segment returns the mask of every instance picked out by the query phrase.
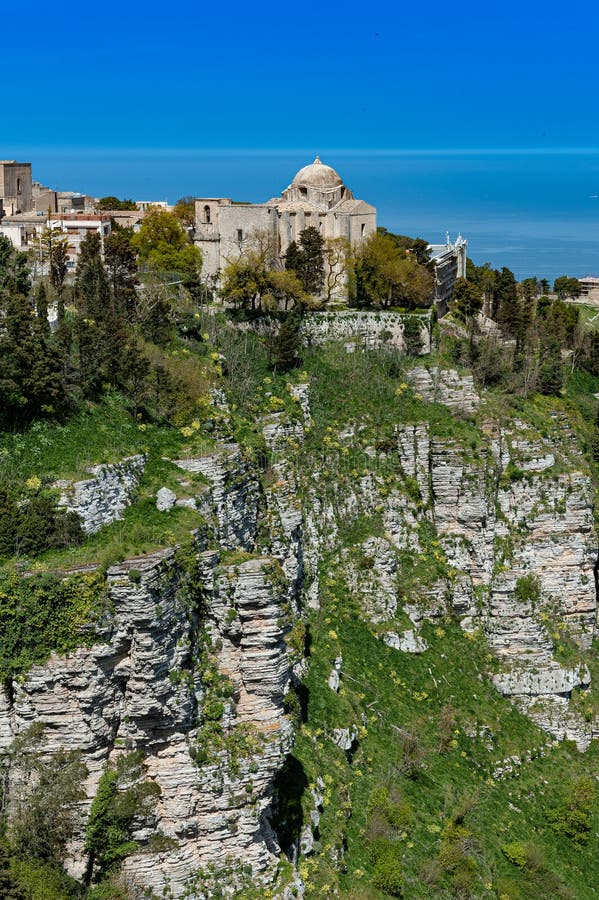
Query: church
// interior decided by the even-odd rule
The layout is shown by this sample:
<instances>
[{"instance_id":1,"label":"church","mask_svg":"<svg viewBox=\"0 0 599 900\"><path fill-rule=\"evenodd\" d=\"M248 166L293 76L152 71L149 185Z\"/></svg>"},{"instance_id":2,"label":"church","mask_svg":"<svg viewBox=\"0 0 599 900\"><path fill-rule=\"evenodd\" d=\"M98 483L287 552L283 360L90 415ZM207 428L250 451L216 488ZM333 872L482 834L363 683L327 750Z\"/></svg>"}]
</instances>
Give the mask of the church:
<instances>
[{"instance_id":1,"label":"church","mask_svg":"<svg viewBox=\"0 0 599 900\"><path fill-rule=\"evenodd\" d=\"M313 163L302 168L281 195L262 204L242 203L226 198L195 198L195 243L203 252L203 274L217 277L229 262L236 260L251 243L253 234L257 231L270 235L281 256L285 254L290 243L298 240L302 231L310 226L316 227L324 239L343 238L354 246L376 231L376 208L362 200L356 199L335 170L321 161L318 156Z\"/></svg>"},{"instance_id":2,"label":"church","mask_svg":"<svg viewBox=\"0 0 599 900\"><path fill-rule=\"evenodd\" d=\"M269 235L280 256L284 256L290 243L299 240L301 232L309 226L316 228L325 240L342 238L354 247L377 231L377 211L375 207L355 197L336 171L317 156L314 162L300 169L282 194L262 204L244 203L225 198L195 198L195 242L203 254L203 274L216 281L227 264L238 259L251 246L255 232ZM429 246L435 277L434 301L441 316L447 311L456 278L466 276L467 242L460 236L453 243L447 235L445 244Z\"/></svg>"}]
</instances>

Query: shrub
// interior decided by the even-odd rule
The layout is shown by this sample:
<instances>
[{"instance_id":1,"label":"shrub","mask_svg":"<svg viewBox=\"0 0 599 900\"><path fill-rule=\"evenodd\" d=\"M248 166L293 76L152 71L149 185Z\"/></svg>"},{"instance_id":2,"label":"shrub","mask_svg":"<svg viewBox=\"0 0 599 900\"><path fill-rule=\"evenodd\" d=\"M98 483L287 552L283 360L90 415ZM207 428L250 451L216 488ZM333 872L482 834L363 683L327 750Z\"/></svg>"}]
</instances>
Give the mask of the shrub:
<instances>
[{"instance_id":1,"label":"shrub","mask_svg":"<svg viewBox=\"0 0 599 900\"><path fill-rule=\"evenodd\" d=\"M588 840L592 824L593 810L596 794L596 790L593 778L589 776L583 775L571 783L569 794L563 803L555 809L548 812L547 816L552 828L557 834L567 837L576 843L583 844Z\"/></svg>"},{"instance_id":2,"label":"shrub","mask_svg":"<svg viewBox=\"0 0 599 900\"><path fill-rule=\"evenodd\" d=\"M522 870L527 865L528 857L525 847L519 842L512 842L501 846L501 851L507 860L513 865Z\"/></svg>"},{"instance_id":3,"label":"shrub","mask_svg":"<svg viewBox=\"0 0 599 900\"><path fill-rule=\"evenodd\" d=\"M37 493L20 502L15 494L6 489L0 489L0 557L17 554L36 554L48 549L70 546L81 543L84 537L79 517L73 512L56 508L56 498L46 492Z\"/></svg>"},{"instance_id":4,"label":"shrub","mask_svg":"<svg viewBox=\"0 0 599 900\"><path fill-rule=\"evenodd\" d=\"M142 751L137 751L118 758L114 768L110 768L101 776L96 795L92 803L86 830L85 852L90 853L96 877L101 877L138 847L132 839L133 822L150 814L153 804L160 793L160 787L154 782L145 780Z\"/></svg>"},{"instance_id":5,"label":"shrub","mask_svg":"<svg viewBox=\"0 0 599 900\"><path fill-rule=\"evenodd\" d=\"M380 839L376 844L376 855L374 868L373 881L374 886L385 893L395 897L401 897L403 892L403 874L399 846L393 842Z\"/></svg>"},{"instance_id":6,"label":"shrub","mask_svg":"<svg viewBox=\"0 0 599 900\"><path fill-rule=\"evenodd\" d=\"M414 816L412 807L402 796L396 787L389 788L379 784L370 794L368 805L369 819L369 828L371 832L373 843L376 841L376 837L389 831L389 827L398 832L409 831L413 824Z\"/></svg>"},{"instance_id":7,"label":"shrub","mask_svg":"<svg viewBox=\"0 0 599 900\"><path fill-rule=\"evenodd\" d=\"M420 354L422 350L421 323L420 320L414 317L409 317L404 320L404 327L403 336L407 355L416 356Z\"/></svg>"},{"instance_id":8,"label":"shrub","mask_svg":"<svg viewBox=\"0 0 599 900\"><path fill-rule=\"evenodd\" d=\"M517 579L514 592L517 599L523 603L530 603L533 607L540 601L540 586L538 578L532 573Z\"/></svg>"},{"instance_id":9,"label":"shrub","mask_svg":"<svg viewBox=\"0 0 599 900\"><path fill-rule=\"evenodd\" d=\"M102 610L105 597L105 581L99 574L74 575L62 580L52 574L38 574L22 577L13 572L0 572L0 678L7 679L37 663L43 663L52 651L63 653L93 642L95 635L93 625Z\"/></svg>"}]
</instances>

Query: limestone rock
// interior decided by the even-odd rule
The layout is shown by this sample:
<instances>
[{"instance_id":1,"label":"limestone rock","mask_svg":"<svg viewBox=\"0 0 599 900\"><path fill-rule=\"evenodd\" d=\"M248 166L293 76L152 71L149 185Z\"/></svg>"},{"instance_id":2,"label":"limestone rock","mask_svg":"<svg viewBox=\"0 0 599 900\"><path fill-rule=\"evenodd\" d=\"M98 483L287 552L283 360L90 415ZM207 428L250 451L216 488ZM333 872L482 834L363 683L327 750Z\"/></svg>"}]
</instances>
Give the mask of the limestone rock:
<instances>
[{"instance_id":1,"label":"limestone rock","mask_svg":"<svg viewBox=\"0 0 599 900\"><path fill-rule=\"evenodd\" d=\"M345 728L333 729L331 733L331 740L341 749L348 752L351 748L358 735L358 729L355 725L350 728Z\"/></svg>"},{"instance_id":2,"label":"limestone rock","mask_svg":"<svg viewBox=\"0 0 599 900\"><path fill-rule=\"evenodd\" d=\"M387 632L382 639L387 646L403 651L401 652L420 654L429 648L426 641L419 635L410 629L405 631L400 635L395 632Z\"/></svg>"},{"instance_id":3,"label":"limestone rock","mask_svg":"<svg viewBox=\"0 0 599 900\"><path fill-rule=\"evenodd\" d=\"M173 508L177 500L176 494L167 487L163 487L157 492L156 501L156 506L159 511L168 511Z\"/></svg>"},{"instance_id":4,"label":"limestone rock","mask_svg":"<svg viewBox=\"0 0 599 900\"><path fill-rule=\"evenodd\" d=\"M222 547L228 549L240 548L249 551L253 550L255 544L258 509L259 485L242 456L238 444L227 444L220 450L202 457L173 460L174 464L186 471L203 475L209 482L212 489L202 496L201 509L212 522L215 533Z\"/></svg>"},{"instance_id":5,"label":"limestone rock","mask_svg":"<svg viewBox=\"0 0 599 900\"><path fill-rule=\"evenodd\" d=\"M267 819L274 777L291 744L291 728L284 715L283 699L290 675L283 635L281 604L286 593L270 573L271 559L254 559L236 568L219 569L217 552L199 554L197 576L205 582L208 623L213 635L219 669L233 683L233 696L223 720L226 733L254 734L255 748L250 755L240 755L237 768L230 768L227 750L214 751L200 767L191 759L206 689L192 660L206 651L198 643L184 587L185 576L172 549L125 561L107 572L113 616L98 644L63 657L55 655L13 683L11 702L0 690L0 739L5 746L35 721L45 724L44 752L51 754L62 748L81 750L89 771L79 828L70 851L72 874L81 877L85 865L83 826L100 777L107 764L125 747L144 750L148 777L162 788L151 828L140 822L134 835L142 851L127 858L124 869L130 879L160 894L168 883L173 897L180 897L197 868L228 855L252 867L256 878L268 871L276 843ZM167 854L150 851L147 840L154 832L175 841ZM239 625L234 629L226 612L233 605ZM142 578L134 583L128 578L130 569L138 570Z\"/></svg>"},{"instance_id":6,"label":"limestone rock","mask_svg":"<svg viewBox=\"0 0 599 900\"><path fill-rule=\"evenodd\" d=\"M339 692L340 682L340 677L342 662L342 657L337 657L335 661L327 682L329 687L335 692Z\"/></svg>"},{"instance_id":7,"label":"limestone rock","mask_svg":"<svg viewBox=\"0 0 599 900\"><path fill-rule=\"evenodd\" d=\"M465 412L473 412L480 403L480 398L475 388L472 375L460 375L453 369L445 370L435 366L428 368L418 366L407 372L407 377L411 387L426 400L439 402L453 409L461 410Z\"/></svg>"},{"instance_id":8,"label":"limestone rock","mask_svg":"<svg viewBox=\"0 0 599 900\"><path fill-rule=\"evenodd\" d=\"M125 458L119 463L93 466L88 470L92 478L81 481L58 481L55 485L61 492L58 505L77 514L81 520L83 530L89 534L95 533L102 527L122 518L125 509L130 503L145 467L145 457L141 455Z\"/></svg>"}]
</instances>

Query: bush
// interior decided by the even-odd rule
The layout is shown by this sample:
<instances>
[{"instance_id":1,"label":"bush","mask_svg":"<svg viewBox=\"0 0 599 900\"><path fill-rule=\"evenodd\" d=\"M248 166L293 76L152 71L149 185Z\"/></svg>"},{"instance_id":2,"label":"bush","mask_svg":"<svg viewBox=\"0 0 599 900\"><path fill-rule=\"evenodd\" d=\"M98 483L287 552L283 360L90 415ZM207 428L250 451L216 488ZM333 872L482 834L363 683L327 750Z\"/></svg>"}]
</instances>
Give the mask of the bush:
<instances>
[{"instance_id":1,"label":"bush","mask_svg":"<svg viewBox=\"0 0 599 900\"><path fill-rule=\"evenodd\" d=\"M102 610L105 597L105 580L97 574L74 575L62 580L51 574L33 574L28 577L20 577L16 572L0 572L0 678L8 679L38 663L43 663L52 652L64 653L92 642L96 637L93 625Z\"/></svg>"},{"instance_id":2,"label":"bush","mask_svg":"<svg viewBox=\"0 0 599 900\"><path fill-rule=\"evenodd\" d=\"M399 846L394 842L381 840L376 842L376 855L373 878L373 885L385 893L395 897L401 897L403 892L403 874Z\"/></svg>"},{"instance_id":3,"label":"bush","mask_svg":"<svg viewBox=\"0 0 599 900\"><path fill-rule=\"evenodd\" d=\"M418 356L422 350L421 323L419 319L414 317L410 317L404 320L404 326L403 337L407 354L414 356Z\"/></svg>"},{"instance_id":4,"label":"bush","mask_svg":"<svg viewBox=\"0 0 599 900\"><path fill-rule=\"evenodd\" d=\"M86 830L85 851L90 853L96 878L101 878L123 859L137 848L137 843L131 838L134 821L149 815L155 801L160 794L160 787L154 782L146 781L142 751L137 751L118 758L114 768L109 768L100 778L97 793L92 803Z\"/></svg>"},{"instance_id":5,"label":"bush","mask_svg":"<svg viewBox=\"0 0 599 900\"><path fill-rule=\"evenodd\" d=\"M539 579L532 573L517 579L514 592L517 599L523 603L530 603L534 607L539 602L541 592Z\"/></svg>"},{"instance_id":6,"label":"bush","mask_svg":"<svg viewBox=\"0 0 599 900\"><path fill-rule=\"evenodd\" d=\"M548 812L547 817L553 830L558 834L567 837L579 845L587 842L592 827L593 811L596 795L596 790L593 777L584 775L571 783L569 795L559 807Z\"/></svg>"},{"instance_id":7,"label":"bush","mask_svg":"<svg viewBox=\"0 0 599 900\"><path fill-rule=\"evenodd\" d=\"M528 857L525 847L519 842L512 842L501 846L501 852L510 863L520 869L522 869L527 865Z\"/></svg>"},{"instance_id":8,"label":"bush","mask_svg":"<svg viewBox=\"0 0 599 900\"><path fill-rule=\"evenodd\" d=\"M397 832L409 831L413 825L414 815L412 807L402 796L397 788L378 785L370 794L368 805L369 816L370 820L369 824L373 837L374 842L376 834L385 832L385 824Z\"/></svg>"}]
</instances>

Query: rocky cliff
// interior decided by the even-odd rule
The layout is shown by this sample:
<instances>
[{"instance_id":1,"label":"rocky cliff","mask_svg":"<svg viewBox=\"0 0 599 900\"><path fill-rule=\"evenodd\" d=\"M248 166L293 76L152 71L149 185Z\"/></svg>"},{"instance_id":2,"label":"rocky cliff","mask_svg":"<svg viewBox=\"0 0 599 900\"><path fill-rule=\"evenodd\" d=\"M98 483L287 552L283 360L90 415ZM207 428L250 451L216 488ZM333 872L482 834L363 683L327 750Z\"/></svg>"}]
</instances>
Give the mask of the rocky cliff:
<instances>
[{"instance_id":1,"label":"rocky cliff","mask_svg":"<svg viewBox=\"0 0 599 900\"><path fill-rule=\"evenodd\" d=\"M244 448L230 441L231 426L224 427L222 444L209 456L174 461L182 469L203 474L210 487L197 497L198 530L192 550L184 555L172 548L123 562L107 571L110 608L95 646L35 666L0 696L0 740L5 748L33 722L44 723L48 755L62 747L80 750L89 770L79 832L70 849L70 870L79 877L85 871L84 824L102 772L119 754L135 749L143 750L147 776L161 792L151 818L138 821L133 836L140 848L125 861L125 870L135 883L176 896L203 896L197 872L230 859L236 871L247 864L256 883L273 883L278 865L279 840L272 826L274 781L293 742L293 729L283 709L290 683L299 684L306 671L302 640L291 657L287 648L289 632L319 608L322 578L342 579L374 634L399 653L428 653L422 623L455 617L467 633L484 635L494 659L494 686L553 737L573 739L582 751L599 732L599 723L581 711L591 677L584 660L597 626L597 602L594 571L597 555L590 473L568 420L553 413L543 425L488 414L470 379L420 368L409 376L422 402L444 403L460 415L477 411L477 423L461 418L455 434L444 434L426 419L406 421L401 390L397 393L394 433L376 441L370 422L357 416L314 440L309 383L291 386L294 415L282 411L266 415L259 424L271 459L265 474L249 463ZM344 660L337 658L328 684L338 691ZM349 720L341 737L350 749L359 729ZM302 844L311 853L312 837Z\"/></svg>"}]
</instances>

